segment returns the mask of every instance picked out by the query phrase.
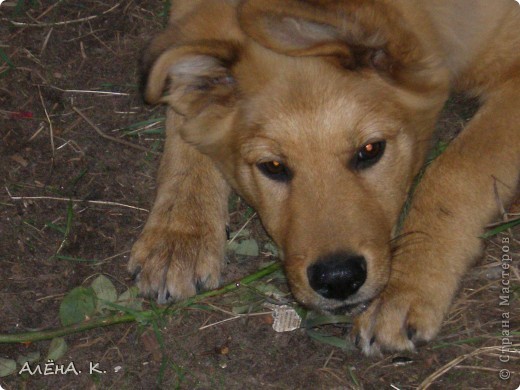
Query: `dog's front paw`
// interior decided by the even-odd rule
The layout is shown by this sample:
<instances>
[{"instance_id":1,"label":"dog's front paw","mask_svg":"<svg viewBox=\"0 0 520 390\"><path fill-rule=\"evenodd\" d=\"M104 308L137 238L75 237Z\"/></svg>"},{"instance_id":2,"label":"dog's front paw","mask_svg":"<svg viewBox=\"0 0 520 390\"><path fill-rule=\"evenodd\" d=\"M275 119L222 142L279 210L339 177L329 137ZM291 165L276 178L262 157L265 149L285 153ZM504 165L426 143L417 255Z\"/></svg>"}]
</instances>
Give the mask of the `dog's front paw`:
<instances>
[{"instance_id":1,"label":"dog's front paw","mask_svg":"<svg viewBox=\"0 0 520 390\"><path fill-rule=\"evenodd\" d=\"M432 340L440 329L445 312L451 301L440 294L436 296L419 289L408 289L401 286L395 286L389 285L378 298L373 301L366 310L356 318L353 333L356 344L365 355L380 355L382 351L399 351L414 350L416 345Z\"/></svg>"},{"instance_id":2,"label":"dog's front paw","mask_svg":"<svg viewBox=\"0 0 520 390\"><path fill-rule=\"evenodd\" d=\"M143 295L156 299L162 305L170 300L178 300L195 295L199 290L212 289L218 286L224 253L225 237L209 232L179 232L164 228L145 228L139 239L133 246L128 269L133 275L140 290Z\"/></svg>"}]
</instances>

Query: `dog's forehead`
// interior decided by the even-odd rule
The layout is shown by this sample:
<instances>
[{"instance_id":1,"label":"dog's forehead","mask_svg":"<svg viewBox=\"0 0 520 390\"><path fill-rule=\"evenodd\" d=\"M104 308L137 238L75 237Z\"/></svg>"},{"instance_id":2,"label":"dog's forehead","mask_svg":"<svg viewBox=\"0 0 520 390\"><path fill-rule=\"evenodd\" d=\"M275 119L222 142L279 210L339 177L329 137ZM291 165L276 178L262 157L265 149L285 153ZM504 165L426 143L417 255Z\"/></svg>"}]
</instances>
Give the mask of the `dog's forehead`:
<instances>
[{"instance_id":1,"label":"dog's forehead","mask_svg":"<svg viewBox=\"0 0 520 390\"><path fill-rule=\"evenodd\" d=\"M277 67L273 69L263 69L265 84L251 95L244 112L247 117L246 121L255 124L255 132L261 132L263 136L285 143L296 142L300 144L305 140L317 146L321 143L330 144L340 140L342 148L349 145L355 147L368 141L385 137L383 133L399 126L390 122L398 120L394 114L399 103L392 93L392 89L376 76L345 71L334 66L321 59L301 58L285 58L277 61Z\"/></svg>"}]
</instances>

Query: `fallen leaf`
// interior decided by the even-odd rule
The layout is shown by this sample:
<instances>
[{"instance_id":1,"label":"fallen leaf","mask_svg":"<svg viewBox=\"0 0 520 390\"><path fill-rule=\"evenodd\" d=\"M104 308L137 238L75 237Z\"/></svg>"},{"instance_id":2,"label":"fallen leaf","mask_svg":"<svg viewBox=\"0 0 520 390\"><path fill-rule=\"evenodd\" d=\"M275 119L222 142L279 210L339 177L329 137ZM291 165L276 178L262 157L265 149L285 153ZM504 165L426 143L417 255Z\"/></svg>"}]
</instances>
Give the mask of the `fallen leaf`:
<instances>
[{"instance_id":1,"label":"fallen leaf","mask_svg":"<svg viewBox=\"0 0 520 390\"><path fill-rule=\"evenodd\" d=\"M61 322L65 326L82 322L87 318L91 317L96 312L96 294L92 288L78 287L70 291L64 298L60 306L59 313Z\"/></svg>"},{"instance_id":2,"label":"fallen leaf","mask_svg":"<svg viewBox=\"0 0 520 390\"><path fill-rule=\"evenodd\" d=\"M95 293L97 298L97 310L100 311L106 308L111 308L103 302L115 302L117 299L117 292L115 287L113 283L104 275L100 275L92 282L91 286Z\"/></svg>"},{"instance_id":3,"label":"fallen leaf","mask_svg":"<svg viewBox=\"0 0 520 390\"><path fill-rule=\"evenodd\" d=\"M228 248L233 251L238 255L251 256L259 256L259 249L257 241L253 239L247 239L239 242L235 241L228 245Z\"/></svg>"},{"instance_id":4,"label":"fallen leaf","mask_svg":"<svg viewBox=\"0 0 520 390\"><path fill-rule=\"evenodd\" d=\"M62 357L63 357L66 352L68 348L64 338L58 337L60 338L54 338L51 342L49 348L48 354L46 360L49 361L49 360L56 361Z\"/></svg>"},{"instance_id":5,"label":"fallen leaf","mask_svg":"<svg viewBox=\"0 0 520 390\"><path fill-rule=\"evenodd\" d=\"M0 358L0 377L5 377L12 374L16 372L17 365L15 360L11 359Z\"/></svg>"}]
</instances>

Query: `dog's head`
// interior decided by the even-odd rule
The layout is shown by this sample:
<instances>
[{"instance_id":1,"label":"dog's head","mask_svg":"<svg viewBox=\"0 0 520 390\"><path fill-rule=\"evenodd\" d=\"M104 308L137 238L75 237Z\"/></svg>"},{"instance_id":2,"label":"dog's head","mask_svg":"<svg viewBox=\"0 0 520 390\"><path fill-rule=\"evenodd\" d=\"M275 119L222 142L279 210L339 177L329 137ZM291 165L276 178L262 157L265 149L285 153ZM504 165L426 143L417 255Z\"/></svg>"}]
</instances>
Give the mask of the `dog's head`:
<instances>
[{"instance_id":1,"label":"dog's head","mask_svg":"<svg viewBox=\"0 0 520 390\"><path fill-rule=\"evenodd\" d=\"M184 140L212 158L228 181L258 212L269 234L283 250L285 266L293 293L302 303L314 308L333 310L368 301L378 294L387 282L390 271L392 231L414 176L424 161L435 119L446 97L448 77L436 55L434 37L424 41L395 9L374 2L348 1L249 0L239 5L233 22L245 35L222 35L172 46L163 51L151 67L145 95L150 102L164 101L185 120L180 132ZM235 4L221 0L235 11ZM169 79L168 93L162 94Z\"/></svg>"}]
</instances>

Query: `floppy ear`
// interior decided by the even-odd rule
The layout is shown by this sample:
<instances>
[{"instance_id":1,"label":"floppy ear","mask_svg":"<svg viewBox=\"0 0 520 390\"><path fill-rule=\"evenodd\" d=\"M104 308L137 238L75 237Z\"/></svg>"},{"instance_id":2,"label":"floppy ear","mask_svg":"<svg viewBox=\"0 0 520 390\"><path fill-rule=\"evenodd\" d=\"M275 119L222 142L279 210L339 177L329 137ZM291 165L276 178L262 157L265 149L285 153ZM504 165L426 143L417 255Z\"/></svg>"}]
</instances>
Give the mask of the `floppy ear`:
<instances>
[{"instance_id":1,"label":"floppy ear","mask_svg":"<svg viewBox=\"0 0 520 390\"><path fill-rule=\"evenodd\" d=\"M183 125L178 129L183 139L197 147L202 153L209 153L216 144L223 139L228 129L225 120L235 107L236 84L231 72L231 67L236 61L238 57L238 46L230 41L212 41L201 41L191 44L171 47L162 53L152 64L146 79L144 94L145 100L151 104L160 103L166 103L178 114L184 117Z\"/></svg>"},{"instance_id":2,"label":"floppy ear","mask_svg":"<svg viewBox=\"0 0 520 390\"><path fill-rule=\"evenodd\" d=\"M230 71L230 67L237 59L237 47L232 43L221 41L213 41L211 42L200 42L192 44L173 47L163 52L152 65L146 80L144 95L145 99L148 103L155 104L160 102L169 104L175 111L189 119L197 115L203 110L212 105L228 105L234 93L235 83Z\"/></svg>"},{"instance_id":3,"label":"floppy ear","mask_svg":"<svg viewBox=\"0 0 520 390\"><path fill-rule=\"evenodd\" d=\"M394 8L380 2L361 0L340 1L318 0L244 0L239 9L239 21L243 30L252 38L262 45L275 51L292 56L323 56L336 62L348 69L370 68L394 78L400 78L402 72L418 64L423 58L421 47L416 36L404 26L403 20Z\"/></svg>"}]
</instances>

